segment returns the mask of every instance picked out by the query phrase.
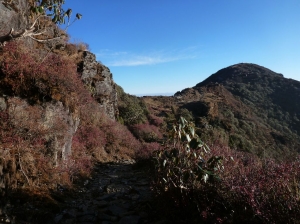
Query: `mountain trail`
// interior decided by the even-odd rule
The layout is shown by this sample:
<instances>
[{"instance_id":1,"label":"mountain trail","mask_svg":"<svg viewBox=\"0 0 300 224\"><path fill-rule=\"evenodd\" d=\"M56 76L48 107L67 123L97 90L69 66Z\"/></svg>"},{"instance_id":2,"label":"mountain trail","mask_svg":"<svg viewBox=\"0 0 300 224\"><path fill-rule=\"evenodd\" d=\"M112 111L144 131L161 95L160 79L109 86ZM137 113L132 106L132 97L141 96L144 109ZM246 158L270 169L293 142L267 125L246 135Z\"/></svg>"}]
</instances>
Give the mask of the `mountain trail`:
<instances>
[{"instance_id":1,"label":"mountain trail","mask_svg":"<svg viewBox=\"0 0 300 224\"><path fill-rule=\"evenodd\" d=\"M45 214L43 223L68 224L79 223L90 224L94 223L113 224L117 223L124 224L160 224L169 223L168 221L159 219L155 214L155 210L152 205L153 197L150 187L150 180L149 175L145 168L137 168L135 164L127 163L98 164L95 169L92 176L77 187L72 194L68 193L67 196L56 199L61 200L60 205L60 210L55 214ZM30 220L22 221L17 216L15 220L4 214L0 218L0 223L42 223L33 216ZM65 188L60 188L61 195L64 195Z\"/></svg>"}]
</instances>

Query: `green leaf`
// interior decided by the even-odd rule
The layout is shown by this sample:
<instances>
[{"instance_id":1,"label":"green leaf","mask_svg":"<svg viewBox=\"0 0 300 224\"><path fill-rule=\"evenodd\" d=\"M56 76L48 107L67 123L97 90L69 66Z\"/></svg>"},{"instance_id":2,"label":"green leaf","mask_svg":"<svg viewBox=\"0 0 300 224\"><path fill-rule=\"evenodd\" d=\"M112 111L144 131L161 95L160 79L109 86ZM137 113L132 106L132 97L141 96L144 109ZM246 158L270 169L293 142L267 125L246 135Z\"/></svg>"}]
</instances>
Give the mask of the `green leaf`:
<instances>
[{"instance_id":1,"label":"green leaf","mask_svg":"<svg viewBox=\"0 0 300 224\"><path fill-rule=\"evenodd\" d=\"M206 184L207 181L209 176L206 174L205 175L204 174L202 178Z\"/></svg>"},{"instance_id":2,"label":"green leaf","mask_svg":"<svg viewBox=\"0 0 300 224\"><path fill-rule=\"evenodd\" d=\"M77 12L76 17L79 21L82 17L82 15L78 13Z\"/></svg>"},{"instance_id":3,"label":"green leaf","mask_svg":"<svg viewBox=\"0 0 300 224\"><path fill-rule=\"evenodd\" d=\"M180 121L182 125L183 124L185 123L185 119L182 117L180 117Z\"/></svg>"},{"instance_id":4,"label":"green leaf","mask_svg":"<svg viewBox=\"0 0 300 224\"><path fill-rule=\"evenodd\" d=\"M190 134L186 134L186 138L189 143L191 140L190 136L188 135Z\"/></svg>"},{"instance_id":5,"label":"green leaf","mask_svg":"<svg viewBox=\"0 0 300 224\"><path fill-rule=\"evenodd\" d=\"M178 135L181 140L182 135L181 137L181 132L179 130Z\"/></svg>"},{"instance_id":6,"label":"green leaf","mask_svg":"<svg viewBox=\"0 0 300 224\"><path fill-rule=\"evenodd\" d=\"M195 158L197 158L197 154L194 152L193 154Z\"/></svg>"},{"instance_id":7,"label":"green leaf","mask_svg":"<svg viewBox=\"0 0 300 224\"><path fill-rule=\"evenodd\" d=\"M202 162L199 162L198 165L197 165L200 171L204 171L201 166L202 166Z\"/></svg>"},{"instance_id":8,"label":"green leaf","mask_svg":"<svg viewBox=\"0 0 300 224\"><path fill-rule=\"evenodd\" d=\"M179 124L178 127L178 131L181 131L182 129L182 124Z\"/></svg>"},{"instance_id":9,"label":"green leaf","mask_svg":"<svg viewBox=\"0 0 300 224\"><path fill-rule=\"evenodd\" d=\"M164 168L167 162L167 160L164 160L163 164Z\"/></svg>"},{"instance_id":10,"label":"green leaf","mask_svg":"<svg viewBox=\"0 0 300 224\"><path fill-rule=\"evenodd\" d=\"M212 176L215 175L214 172L207 170L205 170L205 173Z\"/></svg>"},{"instance_id":11,"label":"green leaf","mask_svg":"<svg viewBox=\"0 0 300 224\"><path fill-rule=\"evenodd\" d=\"M72 9L68 9L65 13L65 14L69 19L72 13Z\"/></svg>"},{"instance_id":12,"label":"green leaf","mask_svg":"<svg viewBox=\"0 0 300 224\"><path fill-rule=\"evenodd\" d=\"M207 151L211 151L209 147L207 145L203 143L205 148L206 148Z\"/></svg>"},{"instance_id":13,"label":"green leaf","mask_svg":"<svg viewBox=\"0 0 300 224\"><path fill-rule=\"evenodd\" d=\"M190 126L190 132L193 138L195 136L195 132L194 128Z\"/></svg>"}]
</instances>

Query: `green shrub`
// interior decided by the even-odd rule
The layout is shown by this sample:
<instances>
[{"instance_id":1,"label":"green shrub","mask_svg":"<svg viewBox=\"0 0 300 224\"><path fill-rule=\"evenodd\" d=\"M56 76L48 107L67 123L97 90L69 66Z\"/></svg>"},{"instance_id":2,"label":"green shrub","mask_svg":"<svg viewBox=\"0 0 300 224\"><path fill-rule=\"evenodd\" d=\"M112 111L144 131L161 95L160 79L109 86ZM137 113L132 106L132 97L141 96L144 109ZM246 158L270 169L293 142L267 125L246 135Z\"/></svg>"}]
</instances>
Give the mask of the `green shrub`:
<instances>
[{"instance_id":1,"label":"green shrub","mask_svg":"<svg viewBox=\"0 0 300 224\"><path fill-rule=\"evenodd\" d=\"M154 185L155 192L159 195L161 195L173 200L177 204L186 203L199 188L204 185L208 187L209 185L221 179L217 176L222 168L222 157L216 156L210 156L210 150L208 146L200 140L198 136L195 132L195 129L193 123L189 122L181 116L178 122L174 123L172 131L170 133L170 140L165 144L163 149L155 152L154 161L155 172Z\"/></svg>"},{"instance_id":2,"label":"green shrub","mask_svg":"<svg viewBox=\"0 0 300 224\"><path fill-rule=\"evenodd\" d=\"M118 118L119 122L126 125L132 125L136 124L143 123L148 120L147 119L148 111L146 106L142 100L135 96L127 94L124 91L120 86L117 86L118 100L119 117Z\"/></svg>"}]
</instances>

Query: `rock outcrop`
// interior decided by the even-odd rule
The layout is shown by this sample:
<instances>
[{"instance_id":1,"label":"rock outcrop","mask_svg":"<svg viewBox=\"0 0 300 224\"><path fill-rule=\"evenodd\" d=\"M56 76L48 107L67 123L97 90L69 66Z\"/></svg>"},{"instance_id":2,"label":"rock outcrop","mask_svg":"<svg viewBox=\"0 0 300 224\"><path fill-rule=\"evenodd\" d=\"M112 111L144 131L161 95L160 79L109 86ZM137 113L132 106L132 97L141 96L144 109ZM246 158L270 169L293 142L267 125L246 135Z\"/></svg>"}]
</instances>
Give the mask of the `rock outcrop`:
<instances>
[{"instance_id":1,"label":"rock outcrop","mask_svg":"<svg viewBox=\"0 0 300 224\"><path fill-rule=\"evenodd\" d=\"M105 66L96 61L95 55L91 52L85 51L83 54L83 61L78 65L78 70L81 74L81 77L86 86L103 109L106 114L112 119L115 119L118 112L118 107L116 85L113 80L112 75L109 69Z\"/></svg>"},{"instance_id":2,"label":"rock outcrop","mask_svg":"<svg viewBox=\"0 0 300 224\"><path fill-rule=\"evenodd\" d=\"M68 109L64 107L61 102L48 102L42 105L30 105L26 100L16 97L0 97L0 106L1 118L3 121L5 113L9 118L9 125L5 126L2 131L7 131L6 128L11 128L12 132L7 134L7 143L0 145L0 193L3 193L3 189L14 187L18 178L15 167L17 162L20 166L22 160L23 167L18 167L22 171L30 175L32 180L38 180L38 169L36 166L37 161L34 161L33 154L40 153L39 150L38 141L46 141L47 149L44 156L47 156L52 161L47 161L51 167L57 167L60 163L62 161L66 160L71 154L72 138L78 127L80 122L79 118L70 113ZM20 152L17 148L17 147L21 147ZM27 142L24 138L29 140ZM17 136L22 136L22 138ZM33 182L29 184L34 184Z\"/></svg>"},{"instance_id":3,"label":"rock outcrop","mask_svg":"<svg viewBox=\"0 0 300 224\"><path fill-rule=\"evenodd\" d=\"M20 10L29 8L28 7L27 2L26 0L18 0L10 1L2 0L0 3L0 34L7 34L11 29L12 27L15 31L16 30L24 29L28 24L28 22L27 13L21 12Z\"/></svg>"}]
</instances>

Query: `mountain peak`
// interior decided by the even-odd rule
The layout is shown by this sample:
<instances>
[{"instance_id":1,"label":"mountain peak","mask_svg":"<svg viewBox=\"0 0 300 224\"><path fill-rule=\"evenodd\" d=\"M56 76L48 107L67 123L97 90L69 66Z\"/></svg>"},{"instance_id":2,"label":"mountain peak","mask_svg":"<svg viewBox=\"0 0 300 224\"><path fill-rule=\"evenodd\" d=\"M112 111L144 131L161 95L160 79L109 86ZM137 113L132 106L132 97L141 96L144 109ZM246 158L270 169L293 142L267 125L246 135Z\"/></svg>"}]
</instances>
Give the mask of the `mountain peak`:
<instances>
[{"instance_id":1,"label":"mountain peak","mask_svg":"<svg viewBox=\"0 0 300 224\"><path fill-rule=\"evenodd\" d=\"M256 81L264 77L273 78L277 77L278 78L283 78L283 75L279 73L272 71L271 70L259 65L250 63L240 63L222 69L212 75L206 79L202 82L197 84L196 87L200 87L211 83L217 83L222 84L228 82L251 82Z\"/></svg>"}]
</instances>

